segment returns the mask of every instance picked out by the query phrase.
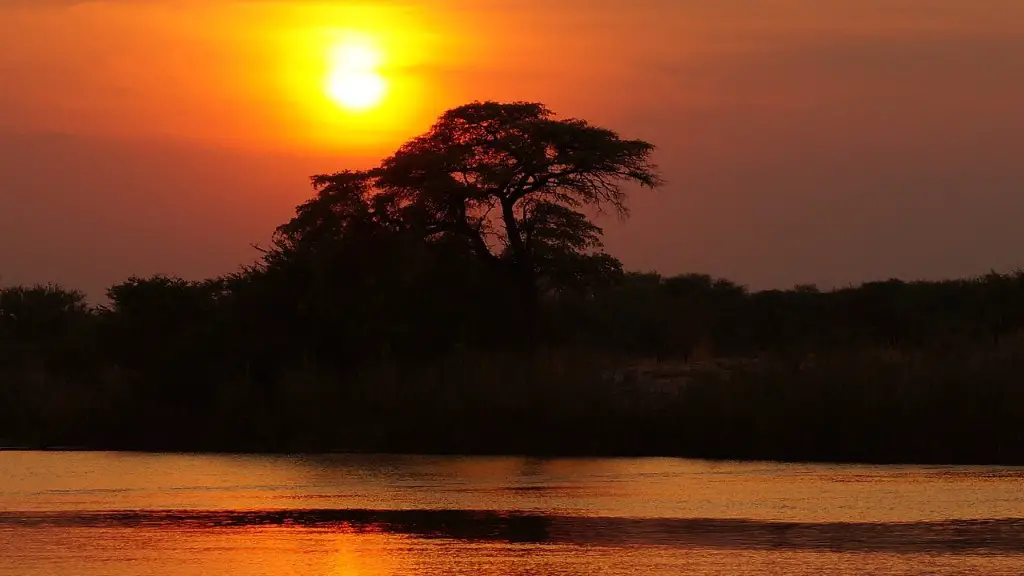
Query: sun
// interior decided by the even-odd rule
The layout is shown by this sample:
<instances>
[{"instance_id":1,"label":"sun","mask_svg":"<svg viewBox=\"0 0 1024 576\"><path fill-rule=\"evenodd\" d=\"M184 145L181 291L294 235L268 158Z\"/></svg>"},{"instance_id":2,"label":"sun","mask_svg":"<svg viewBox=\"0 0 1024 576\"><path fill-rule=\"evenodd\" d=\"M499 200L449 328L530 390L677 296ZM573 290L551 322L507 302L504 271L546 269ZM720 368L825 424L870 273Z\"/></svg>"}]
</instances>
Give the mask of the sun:
<instances>
[{"instance_id":1,"label":"sun","mask_svg":"<svg viewBox=\"0 0 1024 576\"><path fill-rule=\"evenodd\" d=\"M332 73L328 80L327 93L332 100L341 106L350 110L359 111L371 109L382 101L386 88L386 83L382 76L375 72L339 72Z\"/></svg>"},{"instance_id":2,"label":"sun","mask_svg":"<svg viewBox=\"0 0 1024 576\"><path fill-rule=\"evenodd\" d=\"M422 72L434 56L434 33L424 30L420 22L412 20L402 11L391 12L391 8L353 8L362 5L397 5L402 3L295 2L283 4L304 6L294 23L270 34L275 46L270 46L283 105L279 109L282 136L297 146L381 156L434 122L435 111L427 79ZM331 22L346 22L341 28Z\"/></svg>"},{"instance_id":3,"label":"sun","mask_svg":"<svg viewBox=\"0 0 1024 576\"><path fill-rule=\"evenodd\" d=\"M327 96L338 105L348 110L357 112L372 109L382 102L387 91L387 82L379 71L383 61L382 51L366 38L346 38L331 50L325 88Z\"/></svg>"}]
</instances>

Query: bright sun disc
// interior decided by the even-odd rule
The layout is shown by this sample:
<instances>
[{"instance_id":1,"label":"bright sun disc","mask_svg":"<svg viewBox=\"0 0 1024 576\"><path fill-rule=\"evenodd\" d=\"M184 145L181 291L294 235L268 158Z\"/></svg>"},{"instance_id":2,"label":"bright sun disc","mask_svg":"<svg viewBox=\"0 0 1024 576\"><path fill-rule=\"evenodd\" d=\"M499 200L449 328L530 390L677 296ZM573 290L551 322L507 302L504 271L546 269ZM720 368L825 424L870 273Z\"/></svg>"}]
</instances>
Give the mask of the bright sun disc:
<instances>
[{"instance_id":1,"label":"bright sun disc","mask_svg":"<svg viewBox=\"0 0 1024 576\"><path fill-rule=\"evenodd\" d=\"M377 72L354 72L340 71L332 74L328 81L327 92L331 99L343 107L355 110L365 110L377 105L382 100L385 90L385 81Z\"/></svg>"},{"instance_id":2,"label":"bright sun disc","mask_svg":"<svg viewBox=\"0 0 1024 576\"><path fill-rule=\"evenodd\" d=\"M336 48L332 51L328 76L326 83L326 93L335 102L342 107L355 111L367 110L379 104L383 99L387 87L385 79L377 70L382 60L381 52L368 43L350 41Z\"/></svg>"}]
</instances>

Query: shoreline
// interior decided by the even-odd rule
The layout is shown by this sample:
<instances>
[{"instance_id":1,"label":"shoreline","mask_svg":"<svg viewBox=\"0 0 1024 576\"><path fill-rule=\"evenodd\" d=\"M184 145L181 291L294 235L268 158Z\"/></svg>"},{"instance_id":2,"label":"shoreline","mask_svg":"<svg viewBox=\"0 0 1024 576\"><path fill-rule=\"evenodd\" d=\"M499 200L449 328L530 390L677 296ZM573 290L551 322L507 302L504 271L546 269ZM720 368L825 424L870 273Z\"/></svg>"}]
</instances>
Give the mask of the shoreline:
<instances>
[{"instance_id":1,"label":"shoreline","mask_svg":"<svg viewBox=\"0 0 1024 576\"><path fill-rule=\"evenodd\" d=\"M468 452L418 451L367 451L345 450L309 451L249 450L233 449L215 450L193 449L153 449L86 447L43 447L17 446L13 447L0 447L0 452L75 453L98 453L150 455L238 456L317 457L331 456L374 457L476 458L515 458L545 460L653 460L664 459L702 461L720 463L759 463L836 466L893 466L1012 468L1024 469L1024 458L1018 463L975 460L914 459L900 460L872 459L849 460L845 459L803 459L747 458L645 453L515 452L483 451Z\"/></svg>"}]
</instances>

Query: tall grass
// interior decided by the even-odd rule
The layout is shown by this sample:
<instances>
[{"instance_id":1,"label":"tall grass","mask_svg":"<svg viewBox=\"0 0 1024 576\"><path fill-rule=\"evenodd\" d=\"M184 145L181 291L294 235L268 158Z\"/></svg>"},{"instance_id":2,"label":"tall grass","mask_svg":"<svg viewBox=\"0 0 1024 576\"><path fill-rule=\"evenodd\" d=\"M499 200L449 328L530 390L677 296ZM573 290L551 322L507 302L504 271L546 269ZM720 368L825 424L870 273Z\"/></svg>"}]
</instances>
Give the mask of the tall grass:
<instances>
[{"instance_id":1,"label":"tall grass","mask_svg":"<svg viewBox=\"0 0 1024 576\"><path fill-rule=\"evenodd\" d=\"M1024 338L1018 337L1001 343L952 351L927 351L871 350L830 354L799 365L768 360L720 373L705 373L694 378L671 403L677 423L662 435L677 439L670 452L699 457L894 462L1024 463Z\"/></svg>"},{"instance_id":2,"label":"tall grass","mask_svg":"<svg viewBox=\"0 0 1024 576\"><path fill-rule=\"evenodd\" d=\"M166 405L138 373L106 368L72 378L38 370L3 373L0 389L0 441L37 447L64 445L120 449L263 451L371 451L447 453L510 453L544 455L648 455L714 458L881 462L1024 464L1024 336L950 350L866 349L793 359L766 357L741 361L681 364L653 363L583 350L555 350L530 353L461 352L430 358L384 358L345 372L301 364L270 379L254 374L196 374L186 389L204 391L178 406Z\"/></svg>"}]
</instances>

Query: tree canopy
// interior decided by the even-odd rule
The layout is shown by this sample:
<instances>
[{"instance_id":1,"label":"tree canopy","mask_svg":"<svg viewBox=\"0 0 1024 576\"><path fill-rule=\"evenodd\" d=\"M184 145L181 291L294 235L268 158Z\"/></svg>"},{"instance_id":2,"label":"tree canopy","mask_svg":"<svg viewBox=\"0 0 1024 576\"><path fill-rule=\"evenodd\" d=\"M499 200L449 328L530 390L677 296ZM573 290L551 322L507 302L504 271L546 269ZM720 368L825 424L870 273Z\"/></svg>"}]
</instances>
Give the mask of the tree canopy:
<instances>
[{"instance_id":1,"label":"tree canopy","mask_svg":"<svg viewBox=\"0 0 1024 576\"><path fill-rule=\"evenodd\" d=\"M545 292L585 288L587 283L620 273L619 262L602 251L602 230L584 211L628 216L626 184L652 188L662 183L651 157L655 146L643 141L623 139L616 133L575 118L561 119L541 103L475 102L446 111L428 132L407 142L373 169L358 171L349 170L312 177L316 196L299 207L294 218L278 229L274 248L268 255L271 263L298 252L321 249L357 236L363 239L402 235L437 244L460 247L479 262L500 273L516 287L529 317L536 312L536 300Z\"/></svg>"}]
</instances>

